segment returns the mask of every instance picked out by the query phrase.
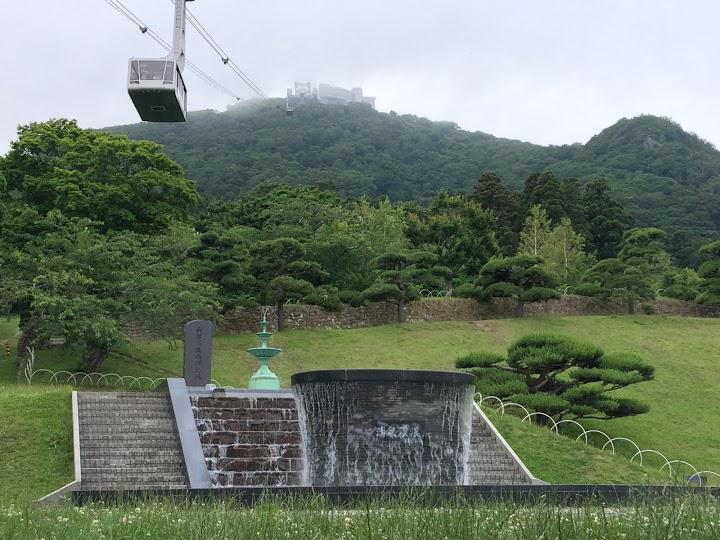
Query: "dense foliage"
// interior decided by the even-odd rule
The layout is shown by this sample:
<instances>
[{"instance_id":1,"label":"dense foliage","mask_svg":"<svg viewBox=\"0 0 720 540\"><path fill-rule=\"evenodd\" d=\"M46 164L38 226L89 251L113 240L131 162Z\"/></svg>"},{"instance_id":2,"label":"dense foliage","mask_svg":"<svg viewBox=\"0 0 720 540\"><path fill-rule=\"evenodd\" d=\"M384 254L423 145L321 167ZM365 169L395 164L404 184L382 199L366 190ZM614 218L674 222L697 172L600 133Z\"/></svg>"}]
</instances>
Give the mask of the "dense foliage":
<instances>
[{"instance_id":1,"label":"dense foliage","mask_svg":"<svg viewBox=\"0 0 720 540\"><path fill-rule=\"evenodd\" d=\"M673 239L654 227L628 228L632 219L612 196L606 180L595 179L583 185L571 178L560 180L551 172L529 174L521 190L508 189L494 173L483 173L468 193L440 191L426 205L346 197L335 189L265 182L234 200L202 199L179 165L163 154L160 145L78 128L73 121L53 120L21 127L9 153L0 159L0 218L4 232L0 241L0 310L20 316L21 348L61 341L82 349L86 369L97 369L109 352L123 341L129 327L172 339L178 335L182 322L196 316L217 320L228 310L241 306L276 305L282 330L286 303L302 302L335 311L344 303L358 306L377 299L397 304L399 322L405 321L405 302L417 298L424 289L486 301L507 296L517 300L517 316L522 316L525 303L554 298L571 291L603 299L623 297L632 313L636 302L663 294L680 298L717 302L717 242L708 244L701 255L707 259L698 270L676 267L667 250ZM362 108L349 108L348 118L376 118ZM431 133L434 123L416 121Z\"/></svg>"},{"instance_id":2,"label":"dense foliage","mask_svg":"<svg viewBox=\"0 0 720 540\"><path fill-rule=\"evenodd\" d=\"M450 122L433 122L410 115L377 112L364 105L345 106L323 105L307 102L297 109L291 118L283 114L279 104L242 104L222 113L207 111L191 113L189 123L172 126L146 123L112 128L112 132L128 134L132 139L149 139L163 144L205 194L233 198L265 181L322 186L334 185L345 196L389 197L393 200L429 202L442 190L468 192L482 172L494 171L509 189L521 189L528 176L550 170L559 178L576 178L581 185L599 177L606 178L614 196L639 225L663 228L668 233L670 251L683 266L697 263L696 252L703 239L712 239L720 226L720 153L709 144L668 119L649 116L621 120L583 144L546 147L499 138L479 132L467 132ZM535 196L553 200L547 209L554 222L560 210L570 218L580 233L584 231L564 201L572 198L573 184L562 183L531 190L526 204L536 204ZM597 212L615 213L615 208L598 205L587 219L591 228ZM601 258L612 256L602 245L589 241ZM496 200L516 216L516 211L499 196ZM621 240L609 233L609 242Z\"/></svg>"},{"instance_id":3,"label":"dense foliage","mask_svg":"<svg viewBox=\"0 0 720 540\"><path fill-rule=\"evenodd\" d=\"M559 420L565 418L584 418L609 419L640 414L649 411L647 406L635 400L617 397L612 393L616 390L653 379L654 368L638 357L630 354L607 354L598 348L563 336L547 335L530 335L520 339L510 346L506 355L490 353L474 353L457 359L456 367L467 370L476 375L478 391L487 396L491 395L514 402Z\"/></svg>"}]
</instances>

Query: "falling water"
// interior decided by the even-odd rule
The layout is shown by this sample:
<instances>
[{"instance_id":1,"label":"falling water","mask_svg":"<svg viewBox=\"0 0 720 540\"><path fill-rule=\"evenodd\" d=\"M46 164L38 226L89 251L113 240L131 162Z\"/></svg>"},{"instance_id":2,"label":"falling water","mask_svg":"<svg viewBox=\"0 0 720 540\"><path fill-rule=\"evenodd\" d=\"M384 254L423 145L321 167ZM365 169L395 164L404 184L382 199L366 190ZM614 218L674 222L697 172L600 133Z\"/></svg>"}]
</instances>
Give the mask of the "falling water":
<instances>
[{"instance_id":1,"label":"falling water","mask_svg":"<svg viewBox=\"0 0 720 540\"><path fill-rule=\"evenodd\" d=\"M472 412L473 385L446 382L392 381L337 381L294 383L304 457L303 484L319 486L385 485L448 485L467 484Z\"/></svg>"}]
</instances>

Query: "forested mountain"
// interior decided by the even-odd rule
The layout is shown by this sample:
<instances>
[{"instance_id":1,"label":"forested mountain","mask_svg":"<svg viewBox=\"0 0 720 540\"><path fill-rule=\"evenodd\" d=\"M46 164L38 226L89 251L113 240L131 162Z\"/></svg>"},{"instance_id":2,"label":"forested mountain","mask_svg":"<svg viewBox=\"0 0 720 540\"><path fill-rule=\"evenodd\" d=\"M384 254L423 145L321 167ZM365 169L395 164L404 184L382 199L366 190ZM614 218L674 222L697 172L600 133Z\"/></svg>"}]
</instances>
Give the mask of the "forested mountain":
<instances>
[{"instance_id":1,"label":"forested mountain","mask_svg":"<svg viewBox=\"0 0 720 540\"><path fill-rule=\"evenodd\" d=\"M451 122L434 122L411 115L378 112L364 105L347 106L306 103L287 116L279 101L271 103L244 103L221 113L210 111L193 112L186 124L139 124L107 128L114 133L127 133L132 139L148 139L163 144L171 157L179 162L204 194L231 199L263 182L335 186L344 196L388 196L394 200L414 200L427 204L439 190L468 192L483 172L494 171L509 188L521 189L526 178L533 172L551 171L561 178L575 177L582 183L601 176L608 180L615 196L635 219L635 224L658 226L668 231L670 244L692 245L720 230L720 153L709 143L685 131L669 119L650 116L623 119L583 144L546 147L463 130Z\"/></svg>"}]
</instances>

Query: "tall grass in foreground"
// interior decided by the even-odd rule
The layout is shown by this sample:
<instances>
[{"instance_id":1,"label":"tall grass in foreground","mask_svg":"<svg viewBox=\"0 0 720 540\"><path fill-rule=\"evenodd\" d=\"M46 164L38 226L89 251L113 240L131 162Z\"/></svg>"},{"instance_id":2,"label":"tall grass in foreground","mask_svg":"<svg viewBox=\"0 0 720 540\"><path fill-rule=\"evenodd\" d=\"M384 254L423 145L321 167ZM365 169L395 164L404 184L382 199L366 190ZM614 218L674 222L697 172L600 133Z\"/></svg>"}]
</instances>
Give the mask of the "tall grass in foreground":
<instances>
[{"instance_id":1,"label":"tall grass in foreground","mask_svg":"<svg viewBox=\"0 0 720 540\"><path fill-rule=\"evenodd\" d=\"M0 510L0 539L130 539L141 538L164 539L258 539L303 538L388 539L508 539L663 538L720 538L720 506L715 498L697 495L674 498L640 498L623 505L604 505L598 502L564 506L541 500L533 504L509 503L484 503L456 500L437 506L410 499L396 501L378 500L341 507L328 505L322 498L288 499L266 499L250 509L230 501L180 502L145 500L114 504L95 504L82 507L5 507Z\"/></svg>"}]
</instances>

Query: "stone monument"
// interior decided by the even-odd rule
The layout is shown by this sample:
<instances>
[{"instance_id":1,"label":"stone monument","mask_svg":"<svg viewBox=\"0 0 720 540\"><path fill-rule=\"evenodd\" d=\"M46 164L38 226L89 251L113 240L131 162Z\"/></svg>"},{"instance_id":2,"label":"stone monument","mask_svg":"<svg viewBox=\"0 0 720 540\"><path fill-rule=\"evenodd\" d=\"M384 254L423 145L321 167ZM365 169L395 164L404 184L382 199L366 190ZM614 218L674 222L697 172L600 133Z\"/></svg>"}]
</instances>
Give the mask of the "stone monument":
<instances>
[{"instance_id":1,"label":"stone monument","mask_svg":"<svg viewBox=\"0 0 720 540\"><path fill-rule=\"evenodd\" d=\"M211 322L206 320L194 320L187 323L184 327L184 359L183 376L188 387L203 387L211 383L211 363L213 326Z\"/></svg>"}]
</instances>

